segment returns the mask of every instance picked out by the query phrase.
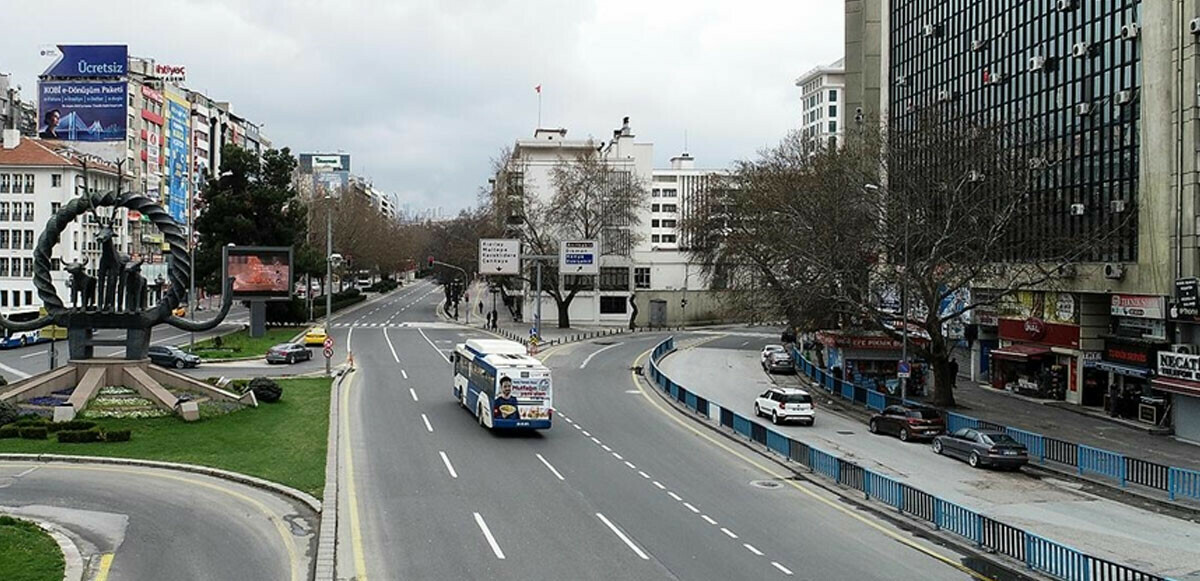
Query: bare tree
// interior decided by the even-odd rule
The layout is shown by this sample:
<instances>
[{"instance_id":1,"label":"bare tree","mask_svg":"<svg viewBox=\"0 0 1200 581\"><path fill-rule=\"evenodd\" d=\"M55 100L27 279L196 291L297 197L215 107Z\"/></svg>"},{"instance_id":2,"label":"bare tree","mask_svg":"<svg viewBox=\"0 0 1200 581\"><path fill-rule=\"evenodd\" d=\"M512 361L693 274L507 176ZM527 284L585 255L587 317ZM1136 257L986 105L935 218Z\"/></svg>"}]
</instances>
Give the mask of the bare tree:
<instances>
[{"instance_id":1,"label":"bare tree","mask_svg":"<svg viewBox=\"0 0 1200 581\"><path fill-rule=\"evenodd\" d=\"M731 287L757 294L803 329L854 328L879 332L900 340L909 328L909 351L933 369L933 403L946 406L954 405L950 362L958 338L950 336L949 325L982 305L993 305L1022 290L1052 286L1072 271L1072 266L1124 227L1121 223L1076 233L1050 228L1038 187L1045 169L1035 161L1039 153L1026 145L1039 141L1025 128L992 124L968 124L931 112L901 128L852 140L846 147L807 154L796 135L761 153L758 159L738 164L728 185L688 226L708 232L691 252L708 270L730 272ZM885 298L896 292L902 293L904 308ZM971 286L986 287L990 292L970 295Z\"/></svg>"}]
</instances>

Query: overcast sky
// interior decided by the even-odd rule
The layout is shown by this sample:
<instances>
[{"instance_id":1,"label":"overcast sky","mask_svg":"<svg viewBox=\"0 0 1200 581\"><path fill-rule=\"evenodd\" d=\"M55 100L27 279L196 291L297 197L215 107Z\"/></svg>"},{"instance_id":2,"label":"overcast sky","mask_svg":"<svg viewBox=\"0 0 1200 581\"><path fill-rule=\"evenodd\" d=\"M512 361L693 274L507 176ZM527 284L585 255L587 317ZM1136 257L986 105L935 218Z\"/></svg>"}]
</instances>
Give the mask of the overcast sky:
<instances>
[{"instance_id":1,"label":"overcast sky","mask_svg":"<svg viewBox=\"0 0 1200 581\"><path fill-rule=\"evenodd\" d=\"M479 187L487 181L490 158L518 138L531 136L538 119L535 85L543 86L542 126L567 127L570 137L608 137L627 114L639 142L654 142L656 168L683 150L685 130L690 151L700 166L718 168L778 141L800 118L797 75L842 57L843 2L831 0L695 0L688 2L649 0L158 0L151 2L112 0L22 0L6 4L0 44L0 71L13 73L26 99L34 98L36 77L49 63L38 57L38 46L49 44L125 43L133 54L187 67L189 87L233 104L235 112L260 123L277 147L290 146L294 152L343 151L351 154L353 170L416 208L442 205L451 211L474 204Z\"/></svg>"}]
</instances>

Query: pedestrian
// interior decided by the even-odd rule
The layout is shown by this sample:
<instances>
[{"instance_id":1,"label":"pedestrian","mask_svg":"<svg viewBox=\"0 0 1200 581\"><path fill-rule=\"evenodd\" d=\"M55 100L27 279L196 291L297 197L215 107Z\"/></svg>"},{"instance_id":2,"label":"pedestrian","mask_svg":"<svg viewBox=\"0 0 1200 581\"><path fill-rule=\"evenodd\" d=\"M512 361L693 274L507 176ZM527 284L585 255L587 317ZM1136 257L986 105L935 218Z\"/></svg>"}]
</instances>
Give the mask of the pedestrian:
<instances>
[{"instance_id":1,"label":"pedestrian","mask_svg":"<svg viewBox=\"0 0 1200 581\"><path fill-rule=\"evenodd\" d=\"M959 365L956 359L952 359L949 364L951 385L956 386L959 369Z\"/></svg>"},{"instance_id":2,"label":"pedestrian","mask_svg":"<svg viewBox=\"0 0 1200 581\"><path fill-rule=\"evenodd\" d=\"M484 306L482 301L481 299L478 303L478 313L482 315L484 310Z\"/></svg>"}]
</instances>

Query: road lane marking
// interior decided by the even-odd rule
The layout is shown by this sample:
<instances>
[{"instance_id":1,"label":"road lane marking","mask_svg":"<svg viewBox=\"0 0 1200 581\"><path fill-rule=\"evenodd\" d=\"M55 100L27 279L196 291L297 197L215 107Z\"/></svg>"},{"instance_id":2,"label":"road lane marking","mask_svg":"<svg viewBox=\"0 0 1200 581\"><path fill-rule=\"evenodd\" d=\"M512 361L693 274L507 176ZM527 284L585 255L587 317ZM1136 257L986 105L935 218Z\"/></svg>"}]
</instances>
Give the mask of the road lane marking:
<instances>
[{"instance_id":1,"label":"road lane marking","mask_svg":"<svg viewBox=\"0 0 1200 581\"><path fill-rule=\"evenodd\" d=\"M586 437L591 437L591 435L588 431L584 430L583 430L582 434Z\"/></svg>"},{"instance_id":2,"label":"road lane marking","mask_svg":"<svg viewBox=\"0 0 1200 581\"><path fill-rule=\"evenodd\" d=\"M664 490L667 488L659 482L657 481L653 481L653 485L660 489L660 490Z\"/></svg>"},{"instance_id":3,"label":"road lane marking","mask_svg":"<svg viewBox=\"0 0 1200 581\"><path fill-rule=\"evenodd\" d=\"M702 513L701 518L711 525L717 525L717 521L716 521L707 515Z\"/></svg>"},{"instance_id":4,"label":"road lane marking","mask_svg":"<svg viewBox=\"0 0 1200 581\"><path fill-rule=\"evenodd\" d=\"M759 550L755 547L747 543L744 543L743 546L748 550L757 556L763 556L764 554Z\"/></svg>"},{"instance_id":5,"label":"road lane marking","mask_svg":"<svg viewBox=\"0 0 1200 581\"><path fill-rule=\"evenodd\" d=\"M38 356L47 356L45 351L36 351L28 354L22 355L21 354L20 359L25 359Z\"/></svg>"},{"instance_id":6,"label":"road lane marking","mask_svg":"<svg viewBox=\"0 0 1200 581\"><path fill-rule=\"evenodd\" d=\"M111 553L106 553L101 556L99 565L99 569L95 578L95 581L107 581L112 563L115 555Z\"/></svg>"},{"instance_id":7,"label":"road lane marking","mask_svg":"<svg viewBox=\"0 0 1200 581\"><path fill-rule=\"evenodd\" d=\"M415 402L419 400L418 396L414 389L413 388L409 388L410 394L412 398Z\"/></svg>"},{"instance_id":8,"label":"road lane marking","mask_svg":"<svg viewBox=\"0 0 1200 581\"><path fill-rule=\"evenodd\" d=\"M619 346L623 344L622 342L617 342L610 345L603 347L588 355L585 359L581 364L579 368L584 369L593 358L600 353L605 351Z\"/></svg>"},{"instance_id":9,"label":"road lane marking","mask_svg":"<svg viewBox=\"0 0 1200 581\"><path fill-rule=\"evenodd\" d=\"M772 561L772 565L777 569L785 574L785 575L792 576L793 572L782 565L778 562Z\"/></svg>"},{"instance_id":10,"label":"road lane marking","mask_svg":"<svg viewBox=\"0 0 1200 581\"><path fill-rule=\"evenodd\" d=\"M577 424L573 424L574 427L578 430L582 430L581 426Z\"/></svg>"},{"instance_id":11,"label":"road lane marking","mask_svg":"<svg viewBox=\"0 0 1200 581\"><path fill-rule=\"evenodd\" d=\"M614 457L619 460L623 460L624 458L618 453L614 451L612 452L611 452Z\"/></svg>"},{"instance_id":12,"label":"road lane marking","mask_svg":"<svg viewBox=\"0 0 1200 581\"><path fill-rule=\"evenodd\" d=\"M690 504L691 503L684 502L683 505L692 512L696 514L699 514L700 512L697 508Z\"/></svg>"},{"instance_id":13,"label":"road lane marking","mask_svg":"<svg viewBox=\"0 0 1200 581\"><path fill-rule=\"evenodd\" d=\"M357 377L357 373L351 372L352 376L343 389L341 409L343 432L342 439L345 443L345 470L347 482L348 500L350 507L350 516L351 536L354 564L357 574L355 579L367 579L367 573L358 508L357 492L354 477L354 470L349 423L349 392Z\"/></svg>"},{"instance_id":14,"label":"road lane marking","mask_svg":"<svg viewBox=\"0 0 1200 581\"><path fill-rule=\"evenodd\" d=\"M474 512L474 517L477 524L483 533L487 541L497 558L503 560L506 558L504 554L483 518L478 512Z\"/></svg>"},{"instance_id":15,"label":"road lane marking","mask_svg":"<svg viewBox=\"0 0 1200 581\"><path fill-rule=\"evenodd\" d=\"M408 376L405 370L402 369L401 372L403 379L407 380L408 378Z\"/></svg>"},{"instance_id":16,"label":"road lane marking","mask_svg":"<svg viewBox=\"0 0 1200 581\"><path fill-rule=\"evenodd\" d=\"M18 377L18 378L23 379L30 377L30 374L21 371L17 369L4 364L0 362L0 369Z\"/></svg>"},{"instance_id":17,"label":"road lane marking","mask_svg":"<svg viewBox=\"0 0 1200 581\"><path fill-rule=\"evenodd\" d=\"M449 358L443 353L441 349L437 347L431 339L425 334L423 329L418 327L418 330L421 335L434 350L448 363L450 362Z\"/></svg>"},{"instance_id":18,"label":"road lane marking","mask_svg":"<svg viewBox=\"0 0 1200 581\"><path fill-rule=\"evenodd\" d=\"M384 337L387 344L395 361L395 362L399 363L400 361L398 356L391 341L387 333L386 327L383 331Z\"/></svg>"},{"instance_id":19,"label":"road lane marking","mask_svg":"<svg viewBox=\"0 0 1200 581\"><path fill-rule=\"evenodd\" d=\"M451 477L456 479L458 476L450 461L448 457L444 451L439 451L439 454L445 465Z\"/></svg>"},{"instance_id":20,"label":"road lane marking","mask_svg":"<svg viewBox=\"0 0 1200 581\"><path fill-rule=\"evenodd\" d=\"M649 556L645 553L636 545L619 529L601 513L596 513L597 517L633 551L643 560L649 560Z\"/></svg>"},{"instance_id":21,"label":"road lane marking","mask_svg":"<svg viewBox=\"0 0 1200 581\"><path fill-rule=\"evenodd\" d=\"M647 473L643 471L639 471L639 475L646 479L650 479L650 477Z\"/></svg>"},{"instance_id":22,"label":"road lane marking","mask_svg":"<svg viewBox=\"0 0 1200 581\"><path fill-rule=\"evenodd\" d=\"M672 491L668 491L668 495L674 499L674 500L682 502L683 500L679 495Z\"/></svg>"},{"instance_id":23,"label":"road lane marking","mask_svg":"<svg viewBox=\"0 0 1200 581\"><path fill-rule=\"evenodd\" d=\"M597 445L602 445L602 444L598 439L593 436L589 438Z\"/></svg>"},{"instance_id":24,"label":"road lane marking","mask_svg":"<svg viewBox=\"0 0 1200 581\"><path fill-rule=\"evenodd\" d=\"M722 526L721 531L721 532L733 539L737 539L738 537L737 535L727 528L723 527Z\"/></svg>"},{"instance_id":25,"label":"road lane marking","mask_svg":"<svg viewBox=\"0 0 1200 581\"><path fill-rule=\"evenodd\" d=\"M433 429L428 418L423 412L421 415L428 432L432 433Z\"/></svg>"},{"instance_id":26,"label":"road lane marking","mask_svg":"<svg viewBox=\"0 0 1200 581\"><path fill-rule=\"evenodd\" d=\"M565 479L554 466L551 465L540 453L536 453L537 458L560 480L565 480Z\"/></svg>"},{"instance_id":27,"label":"road lane marking","mask_svg":"<svg viewBox=\"0 0 1200 581\"><path fill-rule=\"evenodd\" d=\"M612 449L606 445L602 444L601 443L601 447L607 452L612 452Z\"/></svg>"},{"instance_id":28,"label":"road lane marking","mask_svg":"<svg viewBox=\"0 0 1200 581\"><path fill-rule=\"evenodd\" d=\"M765 473L781 481L817 501L883 534L888 537L962 572L979 581L994 581L990 578L960 563L955 559L929 548L923 546L888 528L861 515L835 501L824 497L792 480L787 476L747 456L740 451L706 433L666 408L644 389L635 373L630 371L631 382L647 401L664 416L707 442ZM634 359L631 369L647 357L653 349L648 349ZM661 488L665 488L656 483Z\"/></svg>"}]
</instances>

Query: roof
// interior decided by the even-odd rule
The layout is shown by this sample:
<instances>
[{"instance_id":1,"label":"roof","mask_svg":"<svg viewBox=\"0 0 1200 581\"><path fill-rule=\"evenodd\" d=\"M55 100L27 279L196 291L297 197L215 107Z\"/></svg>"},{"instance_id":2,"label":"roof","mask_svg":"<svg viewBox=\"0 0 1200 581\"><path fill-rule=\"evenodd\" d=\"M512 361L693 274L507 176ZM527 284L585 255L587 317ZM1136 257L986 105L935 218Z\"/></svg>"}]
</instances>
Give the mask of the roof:
<instances>
[{"instance_id":1,"label":"roof","mask_svg":"<svg viewBox=\"0 0 1200 581\"><path fill-rule=\"evenodd\" d=\"M802 389L789 387L783 387L775 386L769 389L773 391L777 391L781 392L785 394L801 394L808 395L807 391Z\"/></svg>"},{"instance_id":2,"label":"roof","mask_svg":"<svg viewBox=\"0 0 1200 581\"><path fill-rule=\"evenodd\" d=\"M58 142L44 141L40 139L21 137L20 142L15 148L9 149L0 147L0 166L43 167L68 167L81 168L81 163L67 146ZM97 162L89 162L89 169L116 174L116 168L110 165Z\"/></svg>"}]
</instances>

